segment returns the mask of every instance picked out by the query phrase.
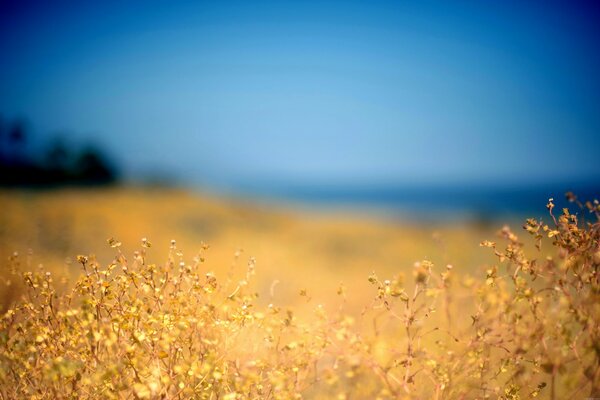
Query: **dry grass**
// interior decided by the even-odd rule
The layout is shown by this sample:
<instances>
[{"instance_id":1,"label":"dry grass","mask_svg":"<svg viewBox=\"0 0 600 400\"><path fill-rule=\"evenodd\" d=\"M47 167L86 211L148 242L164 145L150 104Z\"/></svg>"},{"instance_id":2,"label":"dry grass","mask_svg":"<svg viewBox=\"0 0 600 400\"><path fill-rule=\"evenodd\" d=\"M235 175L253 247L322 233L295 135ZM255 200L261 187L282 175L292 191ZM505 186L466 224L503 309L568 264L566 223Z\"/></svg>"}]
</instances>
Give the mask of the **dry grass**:
<instances>
[{"instance_id":1,"label":"dry grass","mask_svg":"<svg viewBox=\"0 0 600 400\"><path fill-rule=\"evenodd\" d=\"M0 395L4 398L201 398L212 399L263 398L445 398L577 398L600 393L600 289L598 271L600 263L598 203L581 204L577 215L565 211L555 218L551 201L549 223L530 220L524 226L532 238L523 241L507 226L500 230L497 244L488 230L469 225L423 226L376 221L340 215L294 214L190 195L184 192L112 189L108 191L65 191L45 193L4 192L0 197L3 213L0 251L7 262L3 275L4 315L0 323ZM17 249L23 256L9 255Z\"/></svg>"}]
</instances>

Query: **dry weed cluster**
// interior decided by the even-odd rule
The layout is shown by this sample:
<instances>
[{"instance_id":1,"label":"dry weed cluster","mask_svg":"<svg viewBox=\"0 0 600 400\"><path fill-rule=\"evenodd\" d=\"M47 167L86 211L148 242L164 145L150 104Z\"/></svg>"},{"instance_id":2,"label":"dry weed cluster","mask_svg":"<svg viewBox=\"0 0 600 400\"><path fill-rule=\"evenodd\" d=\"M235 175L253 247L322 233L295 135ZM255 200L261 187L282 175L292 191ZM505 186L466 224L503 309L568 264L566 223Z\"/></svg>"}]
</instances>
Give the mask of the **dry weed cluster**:
<instances>
[{"instance_id":1,"label":"dry weed cluster","mask_svg":"<svg viewBox=\"0 0 600 400\"><path fill-rule=\"evenodd\" d=\"M373 302L357 314L344 310L345 297L352 296L343 285L336 289L339 307L329 308L309 303L313 313L300 315L282 305L265 303L258 295L254 286L255 262L251 258L241 279L214 276L203 259L207 246L189 262L172 241L169 259L164 265L149 262L149 241L143 240L139 251L126 258L115 239L108 242L117 252L114 261L104 267L91 256L77 256L81 276L65 289L46 271L24 272L18 256L11 258L8 268L15 277L6 284L17 285L17 277L24 285L22 298L6 310L0 320L0 397L5 398L108 398L291 399L295 398L434 399L522 399L536 397L559 399L600 396L600 206L597 201L580 204L574 196L568 195L581 209L575 214L566 209L556 217L552 200L548 204L551 223L528 219L524 227L533 238L538 250L532 253L508 227L501 229L499 242L485 241L481 245L496 253L498 263L479 275L459 276L451 265L437 266L426 260L416 263L410 273L382 279L373 273L364 284L374 291Z\"/></svg>"}]
</instances>

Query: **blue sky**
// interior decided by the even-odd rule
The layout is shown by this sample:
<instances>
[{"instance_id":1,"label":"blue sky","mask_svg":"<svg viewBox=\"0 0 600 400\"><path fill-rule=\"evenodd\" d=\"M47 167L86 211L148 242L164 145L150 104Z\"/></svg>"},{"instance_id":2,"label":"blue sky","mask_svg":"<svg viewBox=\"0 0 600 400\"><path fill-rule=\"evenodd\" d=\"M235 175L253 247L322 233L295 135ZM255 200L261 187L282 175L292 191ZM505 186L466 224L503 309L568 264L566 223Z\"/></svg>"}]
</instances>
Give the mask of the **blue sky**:
<instances>
[{"instance_id":1,"label":"blue sky","mask_svg":"<svg viewBox=\"0 0 600 400\"><path fill-rule=\"evenodd\" d=\"M0 6L0 114L5 119L26 117L32 132L40 136L64 131L75 143L95 142L107 149L131 177L154 171L167 171L185 182L225 187L245 183L277 181L304 184L421 183L538 182L578 180L598 176L597 158L600 147L600 29L598 9L590 3L520 2L248 2L116 2L44 3L34 2Z\"/></svg>"}]
</instances>

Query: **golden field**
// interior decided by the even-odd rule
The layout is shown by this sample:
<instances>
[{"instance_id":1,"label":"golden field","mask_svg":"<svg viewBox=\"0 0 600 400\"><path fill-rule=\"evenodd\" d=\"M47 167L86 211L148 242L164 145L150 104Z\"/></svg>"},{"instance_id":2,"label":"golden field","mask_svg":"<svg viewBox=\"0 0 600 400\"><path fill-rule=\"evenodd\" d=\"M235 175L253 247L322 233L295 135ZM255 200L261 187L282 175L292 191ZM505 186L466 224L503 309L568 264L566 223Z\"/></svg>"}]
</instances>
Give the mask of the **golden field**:
<instances>
[{"instance_id":1,"label":"golden field","mask_svg":"<svg viewBox=\"0 0 600 400\"><path fill-rule=\"evenodd\" d=\"M80 270L72 265L76 254L95 254L102 263L111 262L115 251L107 245L107 239L113 237L122 243L122 251L128 255L139 248L143 236L153 243L151 255L155 263L166 260L171 240L176 240L178 248L190 259L201 249L203 242L211 246L206 254L207 269L220 274L229 273L239 253L239 268L243 269L249 257L254 257L257 261L262 289L269 289L274 280L278 280L277 295L285 302L293 301L301 287L318 293L324 303L342 281L354 292L359 304L372 297L365 286L366 278L373 271L387 277L403 271L410 273L413 263L426 258L442 266L448 263L465 272L475 272L495 261L490 253L477 247L482 240L493 238L499 226L483 227L468 223L427 225L338 212L290 210L198 194L176 189L68 189L45 192L4 192L0 194L0 258L5 260L16 251L29 260L31 269L41 263L49 268L61 271Z\"/></svg>"},{"instance_id":2,"label":"golden field","mask_svg":"<svg viewBox=\"0 0 600 400\"><path fill-rule=\"evenodd\" d=\"M545 223L527 221L527 234L518 223L499 226L456 221L426 224L343 212L296 210L250 203L174 189L114 188L0 192L0 255L2 262L0 345L1 398L199 398L213 399L274 398L439 398L578 398L597 394L600 379L598 203L582 204L578 217L555 210Z\"/></svg>"}]
</instances>

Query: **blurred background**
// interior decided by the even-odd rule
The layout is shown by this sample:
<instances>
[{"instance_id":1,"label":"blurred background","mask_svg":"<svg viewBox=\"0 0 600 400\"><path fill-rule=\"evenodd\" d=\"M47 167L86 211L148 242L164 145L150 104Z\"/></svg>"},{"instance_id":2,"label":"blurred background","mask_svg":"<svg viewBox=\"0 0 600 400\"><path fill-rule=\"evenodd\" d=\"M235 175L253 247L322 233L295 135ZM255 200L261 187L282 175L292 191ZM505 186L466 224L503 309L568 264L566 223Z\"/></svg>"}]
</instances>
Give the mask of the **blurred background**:
<instances>
[{"instance_id":1,"label":"blurred background","mask_svg":"<svg viewBox=\"0 0 600 400\"><path fill-rule=\"evenodd\" d=\"M422 205L481 212L516 211L546 200L550 192L577 186L580 191L599 182L598 162L600 115L600 51L599 7L593 2L421 2L414 4L391 2L233 2L70 2L2 1L0 11L0 100L2 159L4 183L112 182L118 177L127 182L174 184L228 194L289 199L305 202L354 202L422 212ZM39 169L15 177L15 164L34 163ZM39 175L42 163L47 173Z\"/></svg>"},{"instance_id":2,"label":"blurred background","mask_svg":"<svg viewBox=\"0 0 600 400\"><path fill-rule=\"evenodd\" d=\"M548 197L555 197L561 207L564 192L570 189L586 200L600 192L600 170L598 166L600 115L600 9L596 2L512 1L401 2L309 1L204 1L54 2L1 0L0 5L0 157L2 258L14 250L48 252L61 261L77 252L96 251L113 234L133 248L144 235L166 245L173 236L192 247L204 240L219 244L225 260L242 246L276 269L307 264L324 269L332 264L359 265L359 275L379 264L385 271L426 256L442 259L462 255L460 243L475 244L501 221L544 214ZM386 216L377 226L352 219L360 215ZM437 246L444 231L457 246ZM465 255L464 265L476 264Z\"/></svg>"}]
</instances>

